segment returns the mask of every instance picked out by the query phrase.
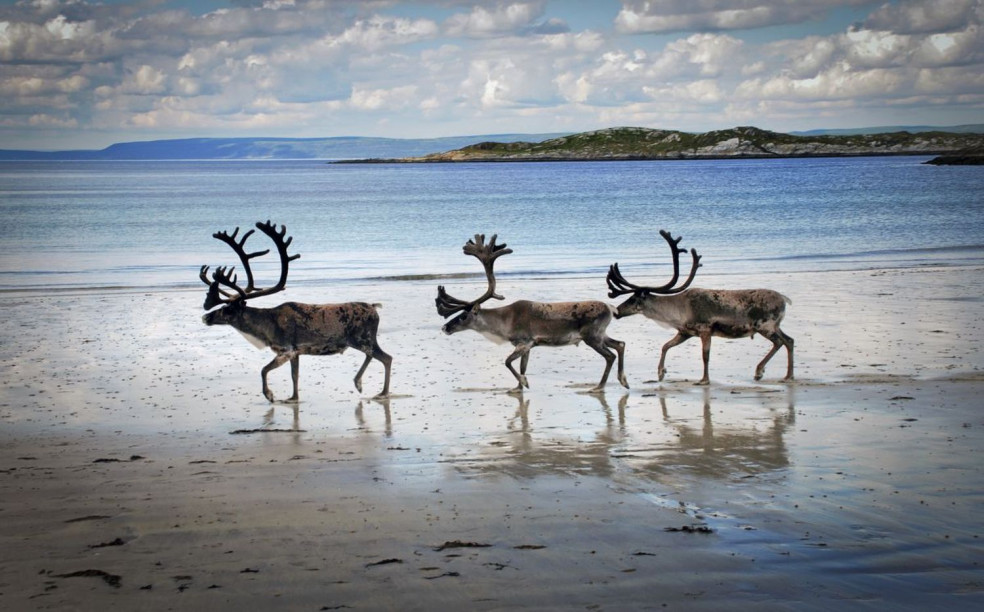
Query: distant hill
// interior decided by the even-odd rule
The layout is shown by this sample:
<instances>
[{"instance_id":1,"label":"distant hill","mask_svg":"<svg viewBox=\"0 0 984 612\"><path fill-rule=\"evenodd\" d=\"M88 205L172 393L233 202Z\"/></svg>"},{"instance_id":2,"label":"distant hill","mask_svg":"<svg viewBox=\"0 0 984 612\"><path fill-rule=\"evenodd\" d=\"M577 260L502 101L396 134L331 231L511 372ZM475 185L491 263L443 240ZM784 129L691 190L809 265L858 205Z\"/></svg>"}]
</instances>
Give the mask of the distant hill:
<instances>
[{"instance_id":1,"label":"distant hill","mask_svg":"<svg viewBox=\"0 0 984 612\"><path fill-rule=\"evenodd\" d=\"M743 127L699 133L631 127L622 127L581 133L535 142L483 142L447 152L388 161L408 163L431 162L584 161L703 159L801 157L856 156L871 155L922 155L950 153L984 145L984 134L933 132L912 133L902 132L862 135L839 135L799 136L768 131L753 127ZM362 160L366 162L384 160Z\"/></svg>"},{"instance_id":2,"label":"distant hill","mask_svg":"<svg viewBox=\"0 0 984 612\"><path fill-rule=\"evenodd\" d=\"M407 139L355 137L309 138L302 139L282 138L198 138L119 143L100 150L38 151L20 150L0 150L0 160L208 160L263 159L315 159L340 160L357 158L402 157L420 156L436 152L463 147L481 140L520 140L537 141L565 135L563 132L542 134L508 134L450 137L426 139Z\"/></svg>"}]
</instances>

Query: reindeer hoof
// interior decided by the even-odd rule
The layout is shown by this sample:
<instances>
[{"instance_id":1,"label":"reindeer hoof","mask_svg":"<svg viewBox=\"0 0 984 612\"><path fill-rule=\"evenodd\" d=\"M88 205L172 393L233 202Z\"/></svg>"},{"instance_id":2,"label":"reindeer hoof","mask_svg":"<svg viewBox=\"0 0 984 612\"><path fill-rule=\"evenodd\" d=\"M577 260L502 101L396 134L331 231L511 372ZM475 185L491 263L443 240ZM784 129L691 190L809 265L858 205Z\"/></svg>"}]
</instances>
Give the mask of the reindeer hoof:
<instances>
[{"instance_id":1,"label":"reindeer hoof","mask_svg":"<svg viewBox=\"0 0 984 612\"><path fill-rule=\"evenodd\" d=\"M268 401L272 403L276 401L275 400L274 396L271 391L265 390L264 389L263 394Z\"/></svg>"},{"instance_id":2,"label":"reindeer hoof","mask_svg":"<svg viewBox=\"0 0 984 612\"><path fill-rule=\"evenodd\" d=\"M709 379L703 379L693 384L696 386L709 386Z\"/></svg>"},{"instance_id":3,"label":"reindeer hoof","mask_svg":"<svg viewBox=\"0 0 984 612\"><path fill-rule=\"evenodd\" d=\"M356 388L359 393L362 393L362 387L361 380L357 379L354 382Z\"/></svg>"},{"instance_id":4,"label":"reindeer hoof","mask_svg":"<svg viewBox=\"0 0 984 612\"><path fill-rule=\"evenodd\" d=\"M506 392L507 394L512 395L523 395L524 390L522 386L523 385L518 385L518 386L511 389Z\"/></svg>"}]
</instances>

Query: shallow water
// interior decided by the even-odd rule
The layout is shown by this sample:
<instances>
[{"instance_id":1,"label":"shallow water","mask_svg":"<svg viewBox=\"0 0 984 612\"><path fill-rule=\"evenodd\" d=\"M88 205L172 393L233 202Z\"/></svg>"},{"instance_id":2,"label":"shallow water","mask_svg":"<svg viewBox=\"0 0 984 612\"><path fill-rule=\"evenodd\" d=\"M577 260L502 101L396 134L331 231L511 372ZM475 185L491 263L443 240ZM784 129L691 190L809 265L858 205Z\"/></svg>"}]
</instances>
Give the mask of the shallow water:
<instances>
[{"instance_id":1,"label":"shallow water","mask_svg":"<svg viewBox=\"0 0 984 612\"><path fill-rule=\"evenodd\" d=\"M0 256L0 289L103 286L168 287L196 284L198 267L237 264L227 246L211 238L211 233L270 219L287 227L302 258L293 264L291 285L329 283L342 280L476 273L476 262L461 255L460 246L475 233L497 234L516 251L497 265L500 275L602 274L616 260L628 275L659 278L667 270L668 250L656 231L666 228L704 256L703 274L874 268L904 265L972 264L984 261L984 174L978 168L926 166L922 157L885 158L692 161L664 162L393 165L333 165L322 162L84 162L0 164L0 207L5 221L0 232L5 247ZM257 268L275 275L277 262L256 263ZM263 236L255 236L249 246L267 249Z\"/></svg>"}]
</instances>

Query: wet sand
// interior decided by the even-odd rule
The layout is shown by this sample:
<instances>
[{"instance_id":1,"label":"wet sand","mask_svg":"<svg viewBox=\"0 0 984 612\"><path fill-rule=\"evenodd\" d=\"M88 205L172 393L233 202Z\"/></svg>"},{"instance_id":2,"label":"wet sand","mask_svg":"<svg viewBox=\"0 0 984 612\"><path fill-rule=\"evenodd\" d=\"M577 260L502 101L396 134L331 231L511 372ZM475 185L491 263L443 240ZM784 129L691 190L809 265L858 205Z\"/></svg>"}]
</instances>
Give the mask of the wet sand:
<instances>
[{"instance_id":1,"label":"wet sand","mask_svg":"<svg viewBox=\"0 0 984 612\"><path fill-rule=\"evenodd\" d=\"M603 397L583 393L599 379L603 361L587 346L534 349L528 373L532 388L520 398L504 394L515 382L502 364L510 349L471 333L444 337L433 304L436 282L414 281L290 289L284 301L382 301L380 343L394 358L391 400L370 400L382 385L382 367L371 364L360 395L350 382L363 358L359 353L301 360L300 404L269 404L260 393L259 370L270 358L229 329L200 324L202 290L163 292L107 291L0 294L0 608L7 610L196 609L680 609L923 609L984 606L984 478L983 269L938 267L778 275L762 278L703 276L702 286L728 288L768 285L792 297L783 328L797 340L797 382L781 384L785 355L777 354L760 383L752 381L753 367L770 346L765 340L714 340L709 389L692 386L701 374L699 341L672 350L664 383L653 382L660 347L673 333L639 317L612 322L610 336L626 341L627 392L612 379ZM499 282L506 299L603 299L604 280L593 278L509 279ZM270 375L274 394L289 395L289 366ZM481 292L481 285L457 279L448 286L454 295Z\"/></svg>"}]
</instances>

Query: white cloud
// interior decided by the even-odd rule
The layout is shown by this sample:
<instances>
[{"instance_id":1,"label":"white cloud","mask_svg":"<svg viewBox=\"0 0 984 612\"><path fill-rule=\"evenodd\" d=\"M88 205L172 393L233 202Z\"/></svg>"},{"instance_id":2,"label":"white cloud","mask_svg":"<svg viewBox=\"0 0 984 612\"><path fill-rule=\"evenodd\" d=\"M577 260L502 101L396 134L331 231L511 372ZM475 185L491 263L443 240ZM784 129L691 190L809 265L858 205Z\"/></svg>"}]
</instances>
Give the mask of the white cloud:
<instances>
[{"instance_id":1,"label":"white cloud","mask_svg":"<svg viewBox=\"0 0 984 612\"><path fill-rule=\"evenodd\" d=\"M418 89L414 86L410 85L389 89L365 89L357 86L352 93L349 103L354 109L373 111L396 110L405 108L411 105Z\"/></svg>"},{"instance_id":2,"label":"white cloud","mask_svg":"<svg viewBox=\"0 0 984 612\"><path fill-rule=\"evenodd\" d=\"M955 67L948 68L920 69L916 74L914 85L914 91L921 95L948 96L971 99L980 105L984 99L984 72L978 71L971 73Z\"/></svg>"},{"instance_id":3,"label":"white cloud","mask_svg":"<svg viewBox=\"0 0 984 612\"><path fill-rule=\"evenodd\" d=\"M687 31L715 31L757 28L775 25L800 23L815 19L832 9L842 6L873 4L872 0L658 0L623 0L622 7L615 20L616 29L625 33L653 33Z\"/></svg>"},{"instance_id":4,"label":"white cloud","mask_svg":"<svg viewBox=\"0 0 984 612\"><path fill-rule=\"evenodd\" d=\"M94 30L94 25L92 21L76 22L70 22L62 15L58 15L57 17L49 21L44 25L44 29L54 37L61 40L74 40L92 34Z\"/></svg>"},{"instance_id":5,"label":"white cloud","mask_svg":"<svg viewBox=\"0 0 984 612\"><path fill-rule=\"evenodd\" d=\"M892 31L901 34L928 34L961 30L970 22L980 22L984 17L984 9L980 0L903 0L897 4L885 3L864 22L864 26L869 29Z\"/></svg>"},{"instance_id":6,"label":"white cloud","mask_svg":"<svg viewBox=\"0 0 984 612\"><path fill-rule=\"evenodd\" d=\"M725 94L714 80L708 79L673 85L644 86L643 91L654 100L665 104L669 102L691 104L713 104L721 102L725 98Z\"/></svg>"},{"instance_id":7,"label":"white cloud","mask_svg":"<svg viewBox=\"0 0 984 612\"><path fill-rule=\"evenodd\" d=\"M715 76L735 67L742 50L743 43L732 36L706 33L690 35L687 39L678 40L668 44L662 55L660 63L664 70L671 70L671 64L682 64L686 66L685 70L696 69L701 76Z\"/></svg>"},{"instance_id":8,"label":"white cloud","mask_svg":"<svg viewBox=\"0 0 984 612\"><path fill-rule=\"evenodd\" d=\"M890 32L861 29L848 32L840 42L840 46L848 60L856 67L865 67L876 68L904 64L910 55L912 44L910 37L897 35Z\"/></svg>"},{"instance_id":9,"label":"white cloud","mask_svg":"<svg viewBox=\"0 0 984 612\"><path fill-rule=\"evenodd\" d=\"M478 38L512 34L534 25L534 21L542 15L545 3L543 0L534 2L510 2L493 4L491 8L480 4L473 6L470 12L456 14L446 20L443 25L444 32L448 35L454 37L473 37Z\"/></svg>"},{"instance_id":10,"label":"white cloud","mask_svg":"<svg viewBox=\"0 0 984 612\"><path fill-rule=\"evenodd\" d=\"M672 41L658 52L650 52L639 49L628 51L617 49L602 53L592 65L584 66L578 71L566 71L555 78L559 91L571 102L608 106L650 100L660 94L671 92L674 100L706 101L711 98L721 99L723 88L717 83L711 91L709 77L719 77L742 72L743 42L726 35L712 34L695 34L683 39Z\"/></svg>"},{"instance_id":11,"label":"white cloud","mask_svg":"<svg viewBox=\"0 0 984 612\"><path fill-rule=\"evenodd\" d=\"M605 44L605 38L598 32L589 30L581 32L547 35L540 39L543 45L547 46L552 52L562 53L571 51L577 53L589 53L594 52L602 48Z\"/></svg>"},{"instance_id":12,"label":"white cloud","mask_svg":"<svg viewBox=\"0 0 984 612\"><path fill-rule=\"evenodd\" d=\"M147 94L163 93L165 90L165 75L159 70L146 64L141 66L126 79L123 84L123 90L130 93Z\"/></svg>"},{"instance_id":13,"label":"white cloud","mask_svg":"<svg viewBox=\"0 0 984 612\"><path fill-rule=\"evenodd\" d=\"M754 102L773 108L782 103L794 103L802 108L810 104L822 109L829 103L852 103L859 106L904 104L913 105L916 98L929 107L968 104L967 94L982 93L980 76L984 55L984 41L979 18L962 2L952 2L953 13L960 14L965 21L959 26L939 13L939 3L931 2L919 8L912 3L881 7L862 25L850 28L842 34L782 41L763 46L760 50L767 69L735 87L735 99L746 106ZM935 25L945 31L924 33L932 15Z\"/></svg>"},{"instance_id":14,"label":"white cloud","mask_svg":"<svg viewBox=\"0 0 984 612\"><path fill-rule=\"evenodd\" d=\"M979 25L973 25L963 31L934 34L927 35L921 39L912 56L915 64L922 67L964 66L984 63L984 29Z\"/></svg>"},{"instance_id":15,"label":"white cloud","mask_svg":"<svg viewBox=\"0 0 984 612\"><path fill-rule=\"evenodd\" d=\"M78 127L78 122L73 118L58 117L47 114L36 114L29 117L28 124L33 127L42 128L74 128Z\"/></svg>"},{"instance_id":16,"label":"white cloud","mask_svg":"<svg viewBox=\"0 0 984 612\"><path fill-rule=\"evenodd\" d=\"M367 20L357 22L351 27L345 30L341 35L330 40L330 45L346 46L373 51L386 47L403 45L433 38L438 34L438 27L436 23L428 19L419 19L413 20L402 18L390 18L378 16L374 16Z\"/></svg>"},{"instance_id":17,"label":"white cloud","mask_svg":"<svg viewBox=\"0 0 984 612\"><path fill-rule=\"evenodd\" d=\"M747 99L786 99L815 100L865 98L886 96L898 91L908 80L904 71L893 69L875 69L863 71L854 71L845 63L839 63L810 78L796 78L780 75L765 79L754 79L741 83L735 90L735 97Z\"/></svg>"}]
</instances>

